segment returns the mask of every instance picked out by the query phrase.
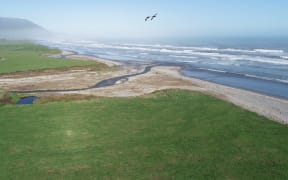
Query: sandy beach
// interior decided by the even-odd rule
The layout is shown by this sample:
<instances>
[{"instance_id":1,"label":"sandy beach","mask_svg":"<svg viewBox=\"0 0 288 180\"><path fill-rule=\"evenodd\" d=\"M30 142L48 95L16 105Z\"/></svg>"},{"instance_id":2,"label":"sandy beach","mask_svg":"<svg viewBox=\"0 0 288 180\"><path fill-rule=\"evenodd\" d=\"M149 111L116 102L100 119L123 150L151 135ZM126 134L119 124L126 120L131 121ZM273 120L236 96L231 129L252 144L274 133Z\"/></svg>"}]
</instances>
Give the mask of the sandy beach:
<instances>
[{"instance_id":1,"label":"sandy beach","mask_svg":"<svg viewBox=\"0 0 288 180\"><path fill-rule=\"evenodd\" d=\"M120 80L111 86L78 91L58 92L56 94L78 94L91 95L105 97L126 97L147 95L148 94L159 90L170 89L183 89L202 92L232 103L243 108L283 124L288 124L288 101L260 94L245 90L230 87L192 78L185 77L180 74L180 67L164 66L155 66L150 72L140 75L131 77L126 81ZM28 77L20 77L16 75L0 75L0 84L1 90L10 91L24 91L49 89L50 90L61 89L59 90L85 88L90 87L103 80L119 76L141 72L145 68L144 64L143 66L121 66L112 71L95 72L83 69L70 70L55 74L41 74ZM98 61L106 64L110 67L113 67L121 65L120 63L88 56L77 55L66 52L64 52L65 58L81 60L89 60ZM49 95L49 93L36 93L36 95L40 97Z\"/></svg>"}]
</instances>

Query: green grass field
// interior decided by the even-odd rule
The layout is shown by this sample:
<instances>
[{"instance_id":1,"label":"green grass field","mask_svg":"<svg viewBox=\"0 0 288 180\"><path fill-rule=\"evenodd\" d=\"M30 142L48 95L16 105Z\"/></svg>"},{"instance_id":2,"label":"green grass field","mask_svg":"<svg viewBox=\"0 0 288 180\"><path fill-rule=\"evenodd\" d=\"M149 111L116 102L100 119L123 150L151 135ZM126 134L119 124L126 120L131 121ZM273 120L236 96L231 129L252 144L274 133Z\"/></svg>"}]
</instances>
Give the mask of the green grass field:
<instances>
[{"instance_id":1,"label":"green grass field","mask_svg":"<svg viewBox=\"0 0 288 180\"><path fill-rule=\"evenodd\" d=\"M49 58L47 54L55 54L60 52L54 49L50 49L47 47L33 44L29 42L21 41L0 41L0 73L10 73L22 71L38 70L45 69L64 68L78 66L82 66L95 65L98 63L90 61L91 62L65 59L59 59Z\"/></svg>"},{"instance_id":2,"label":"green grass field","mask_svg":"<svg viewBox=\"0 0 288 180\"><path fill-rule=\"evenodd\" d=\"M209 96L193 92L175 90L162 92L154 96L139 98L107 98L87 101L65 102L59 102L21 106L0 106L0 179L86 179L225 179L288 179L288 130L286 126L271 121L230 104Z\"/></svg>"}]
</instances>

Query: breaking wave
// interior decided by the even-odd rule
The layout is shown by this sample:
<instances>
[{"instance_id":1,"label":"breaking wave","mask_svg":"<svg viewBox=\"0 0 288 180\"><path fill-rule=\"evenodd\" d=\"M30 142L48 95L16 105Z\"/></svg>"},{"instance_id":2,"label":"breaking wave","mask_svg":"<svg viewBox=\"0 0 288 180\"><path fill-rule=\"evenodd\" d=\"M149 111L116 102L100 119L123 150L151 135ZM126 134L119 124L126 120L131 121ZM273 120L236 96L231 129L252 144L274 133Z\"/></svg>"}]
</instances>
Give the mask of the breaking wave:
<instances>
[{"instance_id":1,"label":"breaking wave","mask_svg":"<svg viewBox=\"0 0 288 180\"><path fill-rule=\"evenodd\" d=\"M246 49L235 47L222 48L218 47L190 46L181 46L162 44L151 44L129 43L101 43L93 41L42 41L38 43L65 50L77 52L81 54L96 55L103 58L122 61L140 60L149 62L154 61L180 63L190 64L192 66L200 67L207 70L219 71L220 72L225 71L229 68L229 72L244 72L245 76L288 83L288 52L284 50L276 48L275 49L265 48L255 48L251 47ZM264 72L265 76L259 76L259 70Z\"/></svg>"}]
</instances>

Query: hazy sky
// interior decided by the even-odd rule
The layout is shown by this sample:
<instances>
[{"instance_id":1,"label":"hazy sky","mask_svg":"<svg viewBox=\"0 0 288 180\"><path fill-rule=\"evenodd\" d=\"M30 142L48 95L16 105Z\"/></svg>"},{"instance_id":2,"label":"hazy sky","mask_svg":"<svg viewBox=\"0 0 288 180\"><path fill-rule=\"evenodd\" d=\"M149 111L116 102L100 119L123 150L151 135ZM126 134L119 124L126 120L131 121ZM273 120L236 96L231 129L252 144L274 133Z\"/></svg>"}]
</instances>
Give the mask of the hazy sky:
<instances>
[{"instance_id":1,"label":"hazy sky","mask_svg":"<svg viewBox=\"0 0 288 180\"><path fill-rule=\"evenodd\" d=\"M9 17L19 17L31 20L52 31L68 34L77 34L98 37L186 37L211 36L288 36L288 0L46 0L0 0L0 16ZM144 22L145 16L152 15L157 12L159 14L158 18L151 22Z\"/></svg>"}]
</instances>

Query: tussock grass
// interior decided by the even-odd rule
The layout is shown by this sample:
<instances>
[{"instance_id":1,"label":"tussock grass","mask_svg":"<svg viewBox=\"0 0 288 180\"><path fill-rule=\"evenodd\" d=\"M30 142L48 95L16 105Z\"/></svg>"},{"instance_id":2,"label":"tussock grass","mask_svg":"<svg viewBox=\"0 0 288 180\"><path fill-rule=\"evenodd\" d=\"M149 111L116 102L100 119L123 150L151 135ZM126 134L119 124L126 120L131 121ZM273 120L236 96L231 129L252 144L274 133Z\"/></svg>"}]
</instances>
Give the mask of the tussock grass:
<instances>
[{"instance_id":1,"label":"tussock grass","mask_svg":"<svg viewBox=\"0 0 288 180\"><path fill-rule=\"evenodd\" d=\"M20 98L16 93L12 93L1 91L0 92L0 106L2 105L15 104Z\"/></svg>"}]
</instances>

